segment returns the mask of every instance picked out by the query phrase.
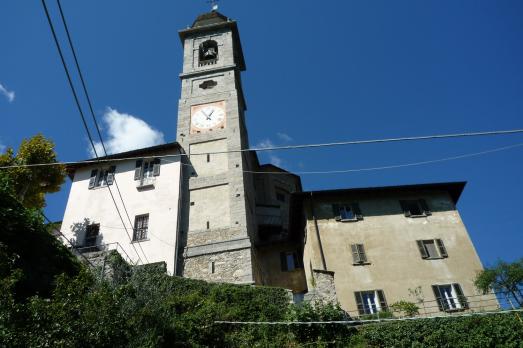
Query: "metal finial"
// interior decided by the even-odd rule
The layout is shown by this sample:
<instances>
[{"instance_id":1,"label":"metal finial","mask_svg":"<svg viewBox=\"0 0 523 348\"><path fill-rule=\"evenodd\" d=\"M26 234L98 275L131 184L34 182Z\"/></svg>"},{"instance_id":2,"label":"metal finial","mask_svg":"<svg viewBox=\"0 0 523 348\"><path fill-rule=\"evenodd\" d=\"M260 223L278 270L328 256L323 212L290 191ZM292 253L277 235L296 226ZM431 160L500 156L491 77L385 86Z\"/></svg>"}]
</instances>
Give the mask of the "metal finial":
<instances>
[{"instance_id":1,"label":"metal finial","mask_svg":"<svg viewBox=\"0 0 523 348\"><path fill-rule=\"evenodd\" d=\"M218 1L220 0L208 0L207 3L211 4L212 8L210 9L213 11L217 11L218 9Z\"/></svg>"}]
</instances>

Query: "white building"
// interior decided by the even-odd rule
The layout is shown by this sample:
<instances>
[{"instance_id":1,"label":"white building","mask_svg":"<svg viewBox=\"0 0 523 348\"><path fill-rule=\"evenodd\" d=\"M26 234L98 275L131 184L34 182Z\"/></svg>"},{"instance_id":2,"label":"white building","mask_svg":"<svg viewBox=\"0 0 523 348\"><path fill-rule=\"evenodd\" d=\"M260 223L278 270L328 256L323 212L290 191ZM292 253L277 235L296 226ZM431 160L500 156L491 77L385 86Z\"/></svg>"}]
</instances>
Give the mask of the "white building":
<instances>
[{"instance_id":1,"label":"white building","mask_svg":"<svg viewBox=\"0 0 523 348\"><path fill-rule=\"evenodd\" d=\"M68 166L69 174L72 184L62 224L62 233L82 251L94 251L104 249L116 249L125 258L135 264L165 262L169 274L175 274L181 191L182 163L180 146L176 142L127 152L101 158L100 164L89 162Z\"/></svg>"}]
</instances>

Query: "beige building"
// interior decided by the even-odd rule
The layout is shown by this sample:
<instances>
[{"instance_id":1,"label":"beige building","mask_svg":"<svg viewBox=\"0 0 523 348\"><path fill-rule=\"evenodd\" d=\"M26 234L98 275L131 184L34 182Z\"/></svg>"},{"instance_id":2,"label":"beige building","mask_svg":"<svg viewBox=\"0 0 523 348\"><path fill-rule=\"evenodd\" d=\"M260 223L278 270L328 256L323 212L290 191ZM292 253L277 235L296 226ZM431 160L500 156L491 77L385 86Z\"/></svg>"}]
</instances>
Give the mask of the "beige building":
<instances>
[{"instance_id":1,"label":"beige building","mask_svg":"<svg viewBox=\"0 0 523 348\"><path fill-rule=\"evenodd\" d=\"M496 308L497 303L491 295L480 296L472 283L476 273L482 269L482 265L467 232L456 205L466 183L447 183L304 192L299 193L296 200L305 216L303 264L309 293L319 293L328 299L338 300L341 306L352 315L372 314L388 309L388 305L402 300L419 303L421 313L434 314L444 311L456 311L468 309Z\"/></svg>"}]
</instances>

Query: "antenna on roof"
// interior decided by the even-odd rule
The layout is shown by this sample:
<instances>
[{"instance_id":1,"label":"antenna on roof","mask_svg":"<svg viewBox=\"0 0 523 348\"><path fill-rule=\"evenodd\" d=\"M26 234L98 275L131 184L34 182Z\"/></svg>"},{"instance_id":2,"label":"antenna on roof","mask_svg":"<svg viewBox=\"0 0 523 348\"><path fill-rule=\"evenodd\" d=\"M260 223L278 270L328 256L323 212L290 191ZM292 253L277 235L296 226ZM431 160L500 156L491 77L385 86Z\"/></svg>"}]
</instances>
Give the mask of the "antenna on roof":
<instances>
[{"instance_id":1,"label":"antenna on roof","mask_svg":"<svg viewBox=\"0 0 523 348\"><path fill-rule=\"evenodd\" d=\"M220 0L208 0L207 3L211 4L212 8L210 9L213 11L217 11L218 9L218 1Z\"/></svg>"}]
</instances>

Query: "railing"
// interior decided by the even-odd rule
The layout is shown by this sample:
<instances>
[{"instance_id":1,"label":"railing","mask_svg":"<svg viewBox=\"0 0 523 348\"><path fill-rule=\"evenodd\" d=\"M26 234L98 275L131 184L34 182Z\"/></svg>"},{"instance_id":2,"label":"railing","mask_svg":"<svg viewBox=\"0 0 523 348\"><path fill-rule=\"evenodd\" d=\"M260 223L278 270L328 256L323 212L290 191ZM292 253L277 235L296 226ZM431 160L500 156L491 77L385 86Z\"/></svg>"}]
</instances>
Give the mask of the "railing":
<instances>
[{"instance_id":1,"label":"railing","mask_svg":"<svg viewBox=\"0 0 523 348\"><path fill-rule=\"evenodd\" d=\"M275 225L282 226L282 220L281 211L279 206L270 205L257 205L256 208L258 225L266 225L275 226Z\"/></svg>"},{"instance_id":2,"label":"railing","mask_svg":"<svg viewBox=\"0 0 523 348\"><path fill-rule=\"evenodd\" d=\"M216 64L218 59L217 58L215 59L203 60L199 61L199 62L198 66L200 67L208 65L212 65Z\"/></svg>"}]
</instances>

